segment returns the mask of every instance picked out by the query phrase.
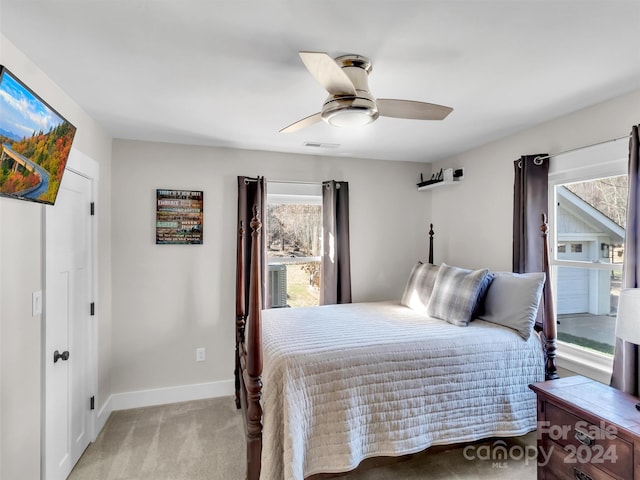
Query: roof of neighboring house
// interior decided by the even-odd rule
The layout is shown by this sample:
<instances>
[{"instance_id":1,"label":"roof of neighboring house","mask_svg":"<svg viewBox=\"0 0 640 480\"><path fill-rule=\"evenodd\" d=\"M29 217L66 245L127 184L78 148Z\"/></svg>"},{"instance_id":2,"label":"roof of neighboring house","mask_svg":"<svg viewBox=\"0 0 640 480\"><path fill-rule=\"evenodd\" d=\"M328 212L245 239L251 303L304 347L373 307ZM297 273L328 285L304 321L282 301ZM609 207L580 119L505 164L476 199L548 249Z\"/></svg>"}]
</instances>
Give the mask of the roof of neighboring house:
<instances>
[{"instance_id":1,"label":"roof of neighboring house","mask_svg":"<svg viewBox=\"0 0 640 480\"><path fill-rule=\"evenodd\" d=\"M625 236L625 229L592 205L565 187L563 186L557 189L558 201L563 208L593 228L595 232L602 232L609 236L614 243L622 243Z\"/></svg>"}]
</instances>

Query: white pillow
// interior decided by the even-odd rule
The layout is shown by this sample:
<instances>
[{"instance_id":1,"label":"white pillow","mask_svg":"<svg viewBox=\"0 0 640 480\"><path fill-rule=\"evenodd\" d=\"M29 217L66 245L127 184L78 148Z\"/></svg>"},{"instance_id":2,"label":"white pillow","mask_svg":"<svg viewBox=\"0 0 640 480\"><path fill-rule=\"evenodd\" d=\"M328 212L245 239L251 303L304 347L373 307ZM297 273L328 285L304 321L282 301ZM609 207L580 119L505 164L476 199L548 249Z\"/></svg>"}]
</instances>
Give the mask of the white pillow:
<instances>
[{"instance_id":1,"label":"white pillow","mask_svg":"<svg viewBox=\"0 0 640 480\"><path fill-rule=\"evenodd\" d=\"M483 320L505 326L514 329L526 340L530 337L536 318L546 276L543 272L525 273L521 274L508 272L496 272L485 299L484 313L478 317Z\"/></svg>"}]
</instances>

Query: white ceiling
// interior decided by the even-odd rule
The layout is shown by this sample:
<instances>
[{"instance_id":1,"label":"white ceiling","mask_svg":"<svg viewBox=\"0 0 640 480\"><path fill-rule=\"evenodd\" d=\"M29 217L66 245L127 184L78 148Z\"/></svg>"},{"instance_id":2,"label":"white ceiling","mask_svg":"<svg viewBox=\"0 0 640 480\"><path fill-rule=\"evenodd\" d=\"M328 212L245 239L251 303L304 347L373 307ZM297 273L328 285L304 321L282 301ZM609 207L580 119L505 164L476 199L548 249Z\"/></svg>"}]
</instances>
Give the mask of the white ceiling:
<instances>
[{"instance_id":1,"label":"white ceiling","mask_svg":"<svg viewBox=\"0 0 640 480\"><path fill-rule=\"evenodd\" d=\"M371 0L207 0L0 0L0 32L116 138L122 138L298 153L430 162L455 154L573 111L640 88L640 0L433 1ZM341 130L322 122L292 134L277 133L282 127L319 111L327 94L308 72L297 54L299 50L324 51L333 56L350 53L368 56L374 64L368 81L374 97L416 100L451 106L455 110L442 122L381 118L369 126ZM337 148L306 147L305 142L339 144Z\"/></svg>"}]
</instances>

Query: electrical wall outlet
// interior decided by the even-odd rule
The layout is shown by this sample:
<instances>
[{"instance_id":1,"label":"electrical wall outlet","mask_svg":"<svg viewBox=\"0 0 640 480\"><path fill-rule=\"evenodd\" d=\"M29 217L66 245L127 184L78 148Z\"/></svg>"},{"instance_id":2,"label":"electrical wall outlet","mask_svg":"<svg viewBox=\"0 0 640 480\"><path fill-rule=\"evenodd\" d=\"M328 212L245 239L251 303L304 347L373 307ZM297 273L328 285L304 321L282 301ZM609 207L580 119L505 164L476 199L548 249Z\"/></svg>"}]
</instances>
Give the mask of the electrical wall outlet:
<instances>
[{"instance_id":1,"label":"electrical wall outlet","mask_svg":"<svg viewBox=\"0 0 640 480\"><path fill-rule=\"evenodd\" d=\"M206 349L203 347L198 347L200 348L196 348L196 362L202 362L206 360Z\"/></svg>"}]
</instances>

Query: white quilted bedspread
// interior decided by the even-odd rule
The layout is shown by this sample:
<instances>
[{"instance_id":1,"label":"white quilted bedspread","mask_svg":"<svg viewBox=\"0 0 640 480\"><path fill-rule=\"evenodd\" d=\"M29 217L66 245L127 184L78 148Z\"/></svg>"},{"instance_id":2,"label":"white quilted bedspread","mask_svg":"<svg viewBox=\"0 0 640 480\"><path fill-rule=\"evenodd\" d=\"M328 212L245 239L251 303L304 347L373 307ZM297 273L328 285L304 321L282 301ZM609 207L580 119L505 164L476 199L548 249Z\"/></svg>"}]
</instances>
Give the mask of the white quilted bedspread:
<instances>
[{"instance_id":1,"label":"white quilted bedspread","mask_svg":"<svg viewBox=\"0 0 640 480\"><path fill-rule=\"evenodd\" d=\"M264 385L263 394L264 420L261 480L300 480L315 473L349 471L366 458L376 456L396 456L420 451L432 445L457 443L493 436L517 436L536 429L536 399L528 384L544 379L542 346L537 334L525 341L512 330L479 320L473 321L469 327L458 327L416 312L395 302L378 302L263 311Z\"/></svg>"}]
</instances>

